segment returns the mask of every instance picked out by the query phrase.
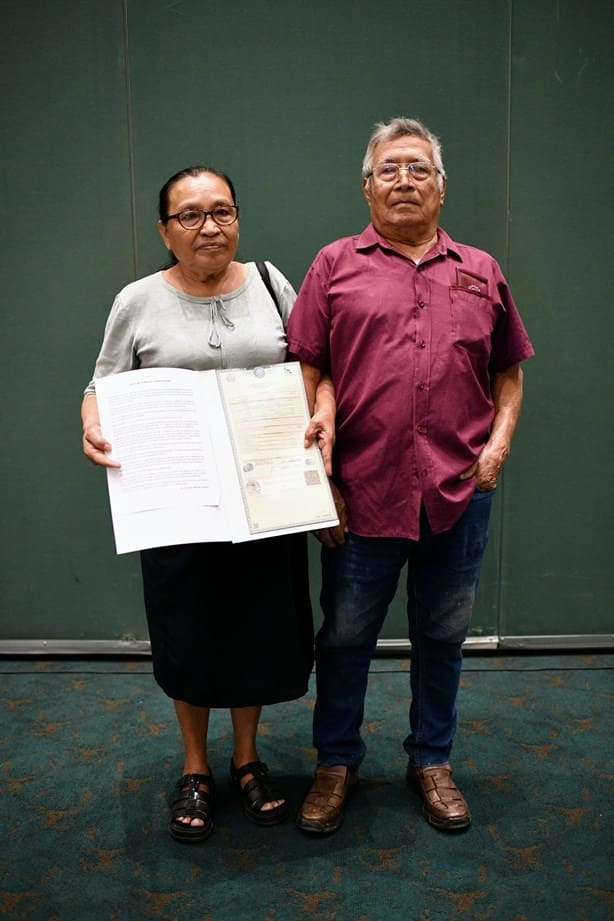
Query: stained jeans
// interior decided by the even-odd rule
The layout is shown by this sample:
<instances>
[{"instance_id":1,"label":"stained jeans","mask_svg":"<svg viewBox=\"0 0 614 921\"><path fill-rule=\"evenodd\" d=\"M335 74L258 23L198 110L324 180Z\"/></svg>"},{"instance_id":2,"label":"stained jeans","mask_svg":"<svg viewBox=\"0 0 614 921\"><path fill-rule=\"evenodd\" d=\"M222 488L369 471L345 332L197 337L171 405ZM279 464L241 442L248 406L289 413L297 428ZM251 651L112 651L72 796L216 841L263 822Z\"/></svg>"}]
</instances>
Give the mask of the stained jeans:
<instances>
[{"instance_id":1,"label":"stained jeans","mask_svg":"<svg viewBox=\"0 0 614 921\"><path fill-rule=\"evenodd\" d=\"M409 639L411 643L409 733L402 744L412 763L424 767L448 762L456 729L456 700L462 664L462 644L467 635L486 542L493 492L475 492L469 506L455 526L443 534L433 535L423 512L419 541L393 538L363 538L348 532L345 543L333 549L322 547L322 587L320 599L324 620L316 638L316 704L314 714L314 743L321 765L345 764L357 770L365 755L366 747L360 733L371 657L403 567L407 561L407 610Z\"/></svg>"}]
</instances>

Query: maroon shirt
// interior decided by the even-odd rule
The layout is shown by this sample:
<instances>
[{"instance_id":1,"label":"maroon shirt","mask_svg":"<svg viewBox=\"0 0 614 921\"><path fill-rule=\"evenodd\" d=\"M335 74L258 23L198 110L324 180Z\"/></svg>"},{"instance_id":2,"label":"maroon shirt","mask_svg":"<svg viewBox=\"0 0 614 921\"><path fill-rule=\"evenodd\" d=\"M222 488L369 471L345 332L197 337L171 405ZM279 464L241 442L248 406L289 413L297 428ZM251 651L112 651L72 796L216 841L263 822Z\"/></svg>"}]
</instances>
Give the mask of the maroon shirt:
<instances>
[{"instance_id":1,"label":"maroon shirt","mask_svg":"<svg viewBox=\"0 0 614 921\"><path fill-rule=\"evenodd\" d=\"M475 487L474 479L461 481L458 476L476 461L488 437L494 414L492 395L493 375L535 354L498 263L484 251L455 242L439 227L437 243L418 265L390 245L370 224L360 235L337 240L319 251L303 282L290 315L287 332L289 351L305 362L331 373L337 397L337 434L333 457L333 477L347 503L349 530L361 536L418 538L420 507L423 501L434 534L451 528L467 507Z\"/></svg>"}]
</instances>

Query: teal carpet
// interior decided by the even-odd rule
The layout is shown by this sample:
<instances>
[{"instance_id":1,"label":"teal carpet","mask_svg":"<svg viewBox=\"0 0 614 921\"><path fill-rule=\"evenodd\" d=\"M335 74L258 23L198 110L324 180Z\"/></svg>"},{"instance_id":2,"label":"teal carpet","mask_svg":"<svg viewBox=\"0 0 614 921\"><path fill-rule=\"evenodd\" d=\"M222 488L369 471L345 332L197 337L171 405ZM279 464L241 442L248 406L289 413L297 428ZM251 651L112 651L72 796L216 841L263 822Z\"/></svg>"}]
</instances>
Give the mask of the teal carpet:
<instances>
[{"instance_id":1,"label":"teal carpet","mask_svg":"<svg viewBox=\"0 0 614 921\"><path fill-rule=\"evenodd\" d=\"M215 829L207 842L196 846L177 844L166 833L166 799L181 770L180 746L172 705L154 685L149 661L0 659L0 774L2 837L0 856L0 914L19 921L147 921L302 921L425 921L465 919L491 921L599 921L614 918L613 890L611 716L613 654L583 655L467 656L459 702L459 731L454 756L455 778L472 806L474 826L454 837L434 830L421 818L419 800L404 788L405 757L401 746L408 704L408 660L381 658L373 662L364 730L368 749L359 788L338 834L319 840L302 835L291 822L271 829L256 827L244 818L226 782L231 745L228 713L216 710L211 725L211 763L218 787ZM313 766L310 730L314 682L303 700L264 709L260 751L296 811L309 785Z\"/></svg>"}]
</instances>

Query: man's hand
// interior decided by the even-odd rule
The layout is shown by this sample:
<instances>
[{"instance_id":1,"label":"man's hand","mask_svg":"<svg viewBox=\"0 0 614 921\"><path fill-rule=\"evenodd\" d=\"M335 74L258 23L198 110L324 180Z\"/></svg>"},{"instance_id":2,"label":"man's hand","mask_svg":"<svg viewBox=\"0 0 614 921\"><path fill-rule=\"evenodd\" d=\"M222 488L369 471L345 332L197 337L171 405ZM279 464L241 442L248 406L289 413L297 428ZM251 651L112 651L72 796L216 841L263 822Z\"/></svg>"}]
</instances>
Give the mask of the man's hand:
<instances>
[{"instance_id":1,"label":"man's hand","mask_svg":"<svg viewBox=\"0 0 614 921\"><path fill-rule=\"evenodd\" d=\"M327 476L332 475L332 455L335 439L335 434L334 415L332 418L328 411L324 410L314 412L306 429L304 444L307 449L315 442L320 451Z\"/></svg>"},{"instance_id":2,"label":"man's hand","mask_svg":"<svg viewBox=\"0 0 614 921\"><path fill-rule=\"evenodd\" d=\"M332 381L328 374L321 375L319 369L302 362L301 368L311 415L310 421L305 432L305 448L309 447L315 442L319 448L324 464L327 476L332 476L332 453L335 441L335 425L336 403Z\"/></svg>"},{"instance_id":3,"label":"man's hand","mask_svg":"<svg viewBox=\"0 0 614 921\"><path fill-rule=\"evenodd\" d=\"M337 526L322 529L312 532L317 539L328 548L333 548L338 545L343 544L345 540L345 534L347 530L347 512L345 502L340 492L334 483L330 480L330 485L339 522Z\"/></svg>"},{"instance_id":4,"label":"man's hand","mask_svg":"<svg viewBox=\"0 0 614 921\"><path fill-rule=\"evenodd\" d=\"M461 481L475 476L475 488L479 491L488 491L492 490L496 487L501 470L509 453L509 448L506 453L492 448L488 442L477 461L460 476Z\"/></svg>"},{"instance_id":5,"label":"man's hand","mask_svg":"<svg viewBox=\"0 0 614 921\"><path fill-rule=\"evenodd\" d=\"M495 374L493 388L493 397L495 412L489 440L485 445L477 461L459 477L463 480L476 476L476 490L487 491L494 489L504 464L510 453L511 441L518 419L522 402L523 374L519 364L515 364L506 370Z\"/></svg>"}]
</instances>

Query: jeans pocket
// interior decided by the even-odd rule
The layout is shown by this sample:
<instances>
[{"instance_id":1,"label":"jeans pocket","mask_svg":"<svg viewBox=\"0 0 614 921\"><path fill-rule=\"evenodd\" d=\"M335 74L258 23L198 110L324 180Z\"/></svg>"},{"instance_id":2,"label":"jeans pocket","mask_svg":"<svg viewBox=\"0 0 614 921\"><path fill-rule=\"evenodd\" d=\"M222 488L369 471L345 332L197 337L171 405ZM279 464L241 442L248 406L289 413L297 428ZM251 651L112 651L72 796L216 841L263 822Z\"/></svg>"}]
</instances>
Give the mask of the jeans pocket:
<instances>
[{"instance_id":1,"label":"jeans pocket","mask_svg":"<svg viewBox=\"0 0 614 921\"><path fill-rule=\"evenodd\" d=\"M477 487L475 489L471 501L482 501L485 499L492 499L492 498L497 490L496 484L493 488L489 489L481 489Z\"/></svg>"}]
</instances>

